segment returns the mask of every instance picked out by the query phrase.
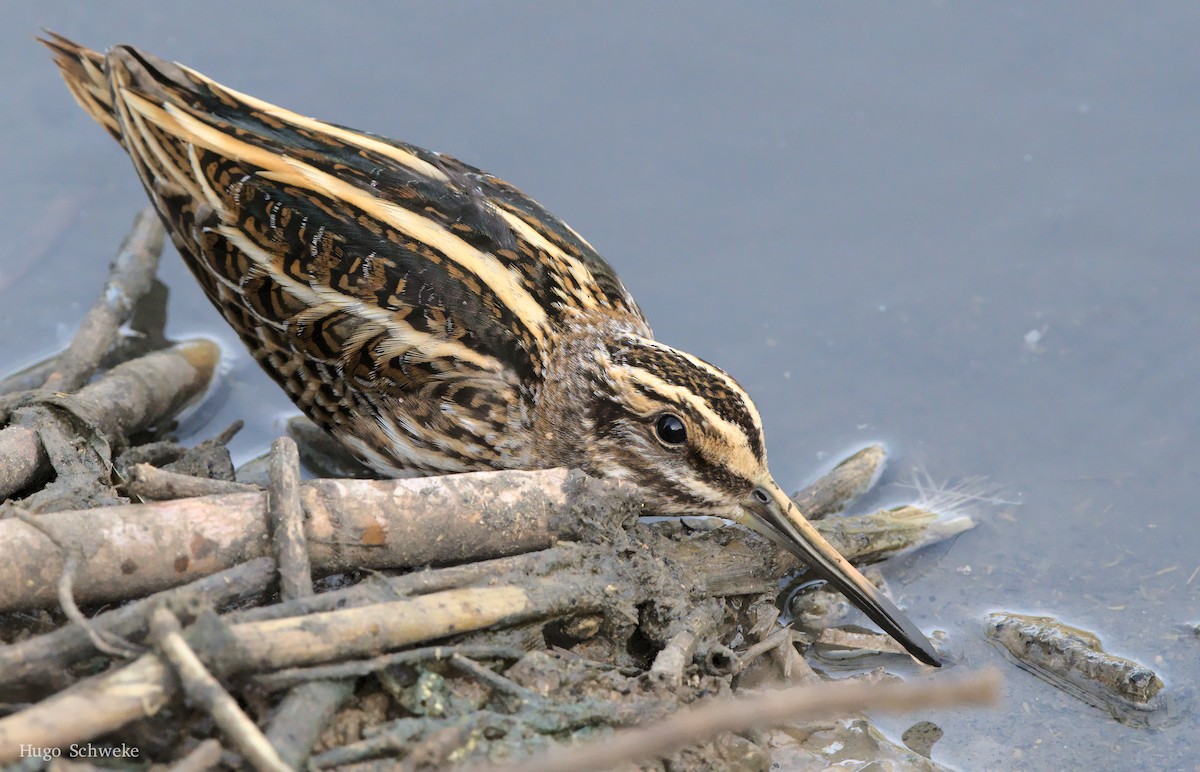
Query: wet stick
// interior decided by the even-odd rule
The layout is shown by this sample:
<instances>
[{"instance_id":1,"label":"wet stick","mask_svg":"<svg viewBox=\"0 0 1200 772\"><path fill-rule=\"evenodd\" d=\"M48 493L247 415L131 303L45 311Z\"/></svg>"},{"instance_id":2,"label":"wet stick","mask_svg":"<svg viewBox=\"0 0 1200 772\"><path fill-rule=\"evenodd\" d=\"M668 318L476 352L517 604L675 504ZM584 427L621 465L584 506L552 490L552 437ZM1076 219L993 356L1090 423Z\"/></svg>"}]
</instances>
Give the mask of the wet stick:
<instances>
[{"instance_id":1,"label":"wet stick","mask_svg":"<svg viewBox=\"0 0 1200 772\"><path fill-rule=\"evenodd\" d=\"M143 500L158 501L246 492L256 492L261 490L258 486L216 479L198 477L162 469L145 463L132 465L128 470L128 479L125 486L127 491Z\"/></svg>"},{"instance_id":2,"label":"wet stick","mask_svg":"<svg viewBox=\"0 0 1200 772\"><path fill-rule=\"evenodd\" d=\"M811 522L844 510L848 505L872 488L882 472L886 461L886 452L882 445L875 444L856 452L808 486L792 495L792 500Z\"/></svg>"},{"instance_id":3,"label":"wet stick","mask_svg":"<svg viewBox=\"0 0 1200 772\"><path fill-rule=\"evenodd\" d=\"M314 570L323 573L359 568L398 568L476 560L543 549L562 536L590 527L577 509L594 501L598 518L616 519L636 503L638 494L631 488L559 469L530 472L482 472L436 478L393 480L315 480L301 486L310 556ZM76 598L82 604L137 598L268 554L269 544L266 493L242 493L218 496L44 514L58 527L77 534L82 551L89 556L76 579ZM49 606L56 601L52 588L63 567L58 548L40 532L16 520L0 520L0 543L10 545L10 559L0 563L0 586L12 588L0 598L0 611Z\"/></svg>"},{"instance_id":4,"label":"wet stick","mask_svg":"<svg viewBox=\"0 0 1200 772\"><path fill-rule=\"evenodd\" d=\"M160 607L151 616L151 629L161 656L172 666L190 703L208 712L226 736L255 769L273 772L286 772L292 768L283 761L255 724L207 669L184 639L179 621L169 610Z\"/></svg>"},{"instance_id":5,"label":"wet stick","mask_svg":"<svg viewBox=\"0 0 1200 772\"><path fill-rule=\"evenodd\" d=\"M287 437L280 437L272 444L269 465L268 510L280 574L280 595L284 601L313 596L312 573L304 527L304 513L300 495L300 463L295 442ZM342 703L354 692L355 679L337 681L317 681L305 683L292 688L277 707L265 731L266 737L285 765L292 768L302 767L319 735Z\"/></svg>"},{"instance_id":6,"label":"wet stick","mask_svg":"<svg viewBox=\"0 0 1200 772\"><path fill-rule=\"evenodd\" d=\"M55 359L53 368L42 387L50 392L71 392L85 384L100 364L101 360L117 340L120 327L131 318L137 300L151 288L164 243L164 230L157 214L152 207L147 207L137 215L131 231L121 245L111 264L109 277L99 299L84 318L69 346Z\"/></svg>"},{"instance_id":7,"label":"wet stick","mask_svg":"<svg viewBox=\"0 0 1200 772\"><path fill-rule=\"evenodd\" d=\"M148 628L148 614L162 604L180 613L189 608L209 606L220 608L233 602L263 594L274 580L275 566L273 559L263 557L231 568L180 587L162 592L95 616L89 621L95 629L136 640L144 636ZM67 625L50 633L5 646L0 646L0 690L10 689L19 685L35 686L51 682L73 664L95 653L89 637L78 625Z\"/></svg>"},{"instance_id":8,"label":"wet stick","mask_svg":"<svg viewBox=\"0 0 1200 772\"><path fill-rule=\"evenodd\" d=\"M127 362L112 369L97 381L74 394L64 394L39 400L14 412L13 419L36 433L48 421L57 421L55 430L66 434L79 424L85 425L94 436L87 441L99 440L105 444L118 444L128 435L169 418L201 394L209 385L219 358L219 348L208 340L194 340ZM36 464L24 464L4 470L0 482L0 499L9 496L50 473L52 464L60 463L53 455L34 451L31 455L39 460ZM0 459L29 452L29 435L23 432L9 433L0 431ZM60 419L55 413L66 414Z\"/></svg>"}]
</instances>

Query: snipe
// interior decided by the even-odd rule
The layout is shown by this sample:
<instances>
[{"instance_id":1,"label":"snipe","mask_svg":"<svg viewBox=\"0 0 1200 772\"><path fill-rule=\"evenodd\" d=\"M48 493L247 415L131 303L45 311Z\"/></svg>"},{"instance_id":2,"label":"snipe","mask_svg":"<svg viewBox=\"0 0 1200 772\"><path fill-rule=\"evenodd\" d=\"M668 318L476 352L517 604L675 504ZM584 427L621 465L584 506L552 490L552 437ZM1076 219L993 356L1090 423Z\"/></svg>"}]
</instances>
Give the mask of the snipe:
<instances>
[{"instance_id":1,"label":"snipe","mask_svg":"<svg viewBox=\"0 0 1200 772\"><path fill-rule=\"evenodd\" d=\"M820 536L777 485L768 471L760 418L750 398L728 374L704 361L655 341L645 318L612 269L583 238L510 184L448 156L305 117L229 89L187 68L122 45L102 55L52 33L46 43L78 103L125 148L183 258L209 298L298 407L371 467L394 477L505 468L577 467L595 475L632 480L647 490L661 514L707 514L743 522L793 552L834 585L924 663L939 664L934 650L918 628Z\"/></svg>"}]
</instances>

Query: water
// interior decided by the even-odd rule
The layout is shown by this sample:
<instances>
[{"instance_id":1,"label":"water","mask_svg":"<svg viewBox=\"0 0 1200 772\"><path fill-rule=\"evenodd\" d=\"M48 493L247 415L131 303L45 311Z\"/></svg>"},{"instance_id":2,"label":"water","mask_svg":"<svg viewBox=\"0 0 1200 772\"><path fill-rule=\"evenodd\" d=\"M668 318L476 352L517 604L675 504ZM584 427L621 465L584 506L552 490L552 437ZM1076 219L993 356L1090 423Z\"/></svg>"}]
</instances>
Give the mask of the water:
<instances>
[{"instance_id":1,"label":"water","mask_svg":"<svg viewBox=\"0 0 1200 772\"><path fill-rule=\"evenodd\" d=\"M980 529L888 568L892 584L918 625L945 631L959 666L998 665L1006 674L1006 702L989 712L946 711L882 721L895 735L922 718L945 728L934 758L966 768L1194 768L1195 703L1171 727L1149 731L1124 727L1006 664L982 638L982 618L993 609L1052 615L1099 633L1107 647L1153 666L1181 694L1200 677L1200 642L1179 627L1200 620L1198 470L1200 344L1200 195L1200 7L1186 3L1101 7L1095 4L758 4L749 10L721 4L356 4L352 6L45 2L5 6L0 43L3 154L0 158L0 360L6 368L39 358L65 342L101 284L107 261L144 198L124 155L70 100L33 35L40 24L99 47L129 41L292 109L448 152L513 181L572 224L615 264L663 340L724 365L751 390L764 416L775 477L797 485L850 448L883 439L894 453L882 497L897 502L912 493L900 485L922 471L947 482L985 474L1007 504L982 508ZM237 416L249 421L233 448L241 459L263 450L291 406L248 359L172 255L162 273L173 289L171 333L213 335L229 346L230 389L211 414L210 434Z\"/></svg>"}]
</instances>

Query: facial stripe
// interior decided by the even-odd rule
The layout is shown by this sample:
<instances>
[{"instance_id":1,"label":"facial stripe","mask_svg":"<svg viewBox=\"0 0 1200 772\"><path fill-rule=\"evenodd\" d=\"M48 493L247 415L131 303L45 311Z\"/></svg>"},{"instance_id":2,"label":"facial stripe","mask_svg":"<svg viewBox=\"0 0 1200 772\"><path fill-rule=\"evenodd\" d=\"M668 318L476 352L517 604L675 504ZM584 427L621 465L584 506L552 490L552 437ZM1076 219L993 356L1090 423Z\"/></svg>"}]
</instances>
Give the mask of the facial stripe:
<instances>
[{"instance_id":1,"label":"facial stripe","mask_svg":"<svg viewBox=\"0 0 1200 772\"><path fill-rule=\"evenodd\" d=\"M626 366L626 373L633 382L648 388L659 394L663 402L671 402L685 406L700 417L705 427L720 434L729 453L723 465L739 476L749 479L756 477L762 465L761 459L754 451L754 436L747 433L745 426L727 420L712 409L707 400L687 387L669 382L655 372L637 366Z\"/></svg>"},{"instance_id":2,"label":"facial stripe","mask_svg":"<svg viewBox=\"0 0 1200 772\"><path fill-rule=\"evenodd\" d=\"M765 453L761 438L762 433L761 420L751 399L732 378L719 369L697 358L648 339L636 338L629 340L629 345L614 352L615 361L625 367L646 374L638 377L644 384L651 386L659 382L667 384L664 388L654 387L657 391L672 400L693 404L707 421L727 428L729 437L735 439L739 436L760 463L765 462Z\"/></svg>"}]
</instances>

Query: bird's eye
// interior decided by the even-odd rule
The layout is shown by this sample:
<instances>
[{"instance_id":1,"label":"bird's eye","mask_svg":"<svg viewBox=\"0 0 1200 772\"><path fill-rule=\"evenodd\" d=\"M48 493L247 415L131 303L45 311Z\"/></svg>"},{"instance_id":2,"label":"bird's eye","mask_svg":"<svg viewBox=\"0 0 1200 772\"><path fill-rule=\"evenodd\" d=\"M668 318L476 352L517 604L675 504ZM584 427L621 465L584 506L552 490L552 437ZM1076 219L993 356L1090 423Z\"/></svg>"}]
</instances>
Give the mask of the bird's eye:
<instances>
[{"instance_id":1,"label":"bird's eye","mask_svg":"<svg viewBox=\"0 0 1200 772\"><path fill-rule=\"evenodd\" d=\"M668 445L680 445L686 442L687 436L686 427L680 418L673 414L667 413L658 417L655 424L655 432L659 440Z\"/></svg>"}]
</instances>

